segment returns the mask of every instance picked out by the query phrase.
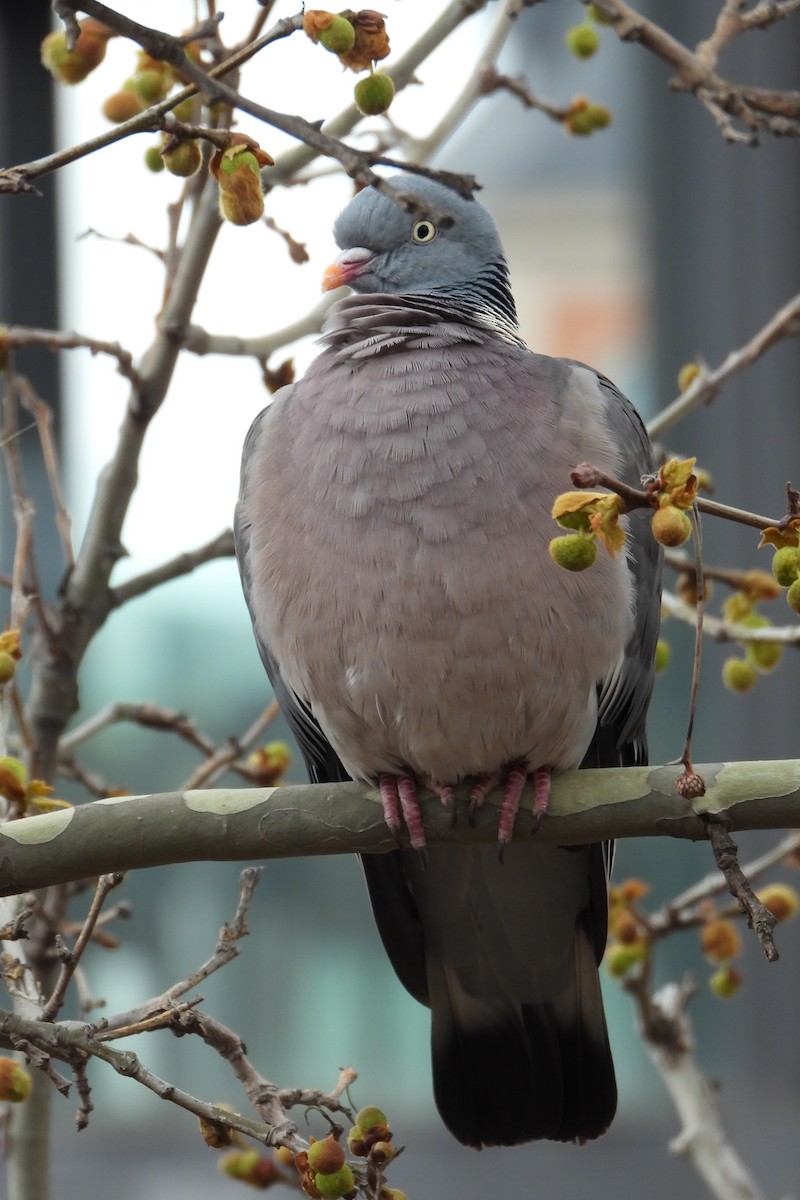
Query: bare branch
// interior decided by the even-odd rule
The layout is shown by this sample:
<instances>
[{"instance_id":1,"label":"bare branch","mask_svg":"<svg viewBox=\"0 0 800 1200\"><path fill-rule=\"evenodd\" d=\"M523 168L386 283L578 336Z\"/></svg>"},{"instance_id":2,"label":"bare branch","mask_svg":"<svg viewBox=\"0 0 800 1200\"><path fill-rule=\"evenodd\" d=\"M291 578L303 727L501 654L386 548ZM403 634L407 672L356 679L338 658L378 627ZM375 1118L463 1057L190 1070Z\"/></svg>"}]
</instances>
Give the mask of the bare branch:
<instances>
[{"instance_id":1,"label":"bare branch","mask_svg":"<svg viewBox=\"0 0 800 1200\"><path fill-rule=\"evenodd\" d=\"M704 635L720 642L775 642L786 645L800 645L800 625L788 626L772 626L753 627L729 622L706 613L704 617ZM686 603L673 593L667 591L662 594L662 606L667 616L676 618L694 629L697 624L697 611L693 606Z\"/></svg>"},{"instance_id":2,"label":"bare branch","mask_svg":"<svg viewBox=\"0 0 800 1200\"><path fill-rule=\"evenodd\" d=\"M237 908L232 921L221 928L212 954L203 964L184 979L174 984L161 995L142 1002L131 1009L98 1023L95 1036L104 1041L125 1036L135 1027L155 1016L173 1013L178 999L238 956L239 951L236 943L249 933L247 920L254 893L262 874L261 868L249 867L241 872L239 880L239 895Z\"/></svg>"},{"instance_id":3,"label":"bare branch","mask_svg":"<svg viewBox=\"0 0 800 1200\"><path fill-rule=\"evenodd\" d=\"M221 775L252 745L279 713L278 702L274 700L269 703L249 729L239 738L232 737L193 772L183 786L184 790L191 790L212 782Z\"/></svg>"},{"instance_id":4,"label":"bare branch","mask_svg":"<svg viewBox=\"0 0 800 1200\"><path fill-rule=\"evenodd\" d=\"M277 858L345 853L386 853L397 845L384 819L377 789L356 782L204 791L188 790L143 797L118 797L0 825L0 851L5 867L0 893L6 895L98 874L177 862ZM632 836L665 836L707 841L705 815L724 813L733 830L800 826L800 760L697 765L707 787L705 796L684 800L674 789L682 768L674 765L570 772L554 777L551 807L536 836L541 842L568 845ZM429 794L421 804L429 844L495 843L502 795L493 792L471 826L465 816L455 827L437 797ZM535 821L530 795L518 817L518 837L530 835ZM461 784L456 792L461 812L468 811L468 787Z\"/></svg>"},{"instance_id":5,"label":"bare branch","mask_svg":"<svg viewBox=\"0 0 800 1200\"><path fill-rule=\"evenodd\" d=\"M229 335L217 335L208 333L199 326L189 325L182 334L184 348L197 355L216 354L239 356L251 356L260 361L265 361L280 348L302 338L319 332L331 305L340 297L336 291L325 295L305 316L275 332L248 338Z\"/></svg>"},{"instance_id":6,"label":"bare branch","mask_svg":"<svg viewBox=\"0 0 800 1200\"><path fill-rule=\"evenodd\" d=\"M234 553L233 530L226 529L208 542L193 550L184 552L156 567L111 588L111 602L114 607L118 607L134 598L138 597L161 585L190 573L202 565L218 558L232 557Z\"/></svg>"},{"instance_id":7,"label":"bare branch","mask_svg":"<svg viewBox=\"0 0 800 1200\"><path fill-rule=\"evenodd\" d=\"M601 487L616 493L624 501L625 511L653 507L653 500L650 490L634 488L605 471L589 463L580 463L570 473L571 482L578 488L592 488ZM694 502L698 511L762 530L774 526L780 525L780 519L766 517L703 498L699 496Z\"/></svg>"},{"instance_id":8,"label":"bare branch","mask_svg":"<svg viewBox=\"0 0 800 1200\"><path fill-rule=\"evenodd\" d=\"M697 407L711 403L733 376L762 357L765 352L783 338L800 334L800 295L797 295L781 308L749 342L739 349L730 352L720 366L715 369L703 368L684 393L648 422L648 432L655 441Z\"/></svg>"},{"instance_id":9,"label":"bare branch","mask_svg":"<svg viewBox=\"0 0 800 1200\"><path fill-rule=\"evenodd\" d=\"M728 889L740 905L747 918L747 923L755 932L769 962L775 962L779 956L772 936L777 919L755 894L749 881L738 862L738 847L729 834L727 822L721 814L711 814L708 819L708 832L717 864L725 879Z\"/></svg>"},{"instance_id":10,"label":"bare branch","mask_svg":"<svg viewBox=\"0 0 800 1200\"><path fill-rule=\"evenodd\" d=\"M195 722L182 713L164 709L150 703L136 704L113 702L61 739L60 754L70 755L80 746L113 724L123 722L133 722L148 728L175 733L205 754L211 754L214 750L213 743L200 732Z\"/></svg>"},{"instance_id":11,"label":"bare branch","mask_svg":"<svg viewBox=\"0 0 800 1200\"><path fill-rule=\"evenodd\" d=\"M62 956L62 967L52 993L42 1011L42 1020L51 1022L62 1007L68 987L92 936L103 906L108 895L112 890L119 886L124 878L120 873L101 875L98 880L92 902L74 946Z\"/></svg>"},{"instance_id":12,"label":"bare branch","mask_svg":"<svg viewBox=\"0 0 800 1200\"><path fill-rule=\"evenodd\" d=\"M29 382L18 375L15 382L23 404L34 418L38 432L55 514L55 518L67 570L71 569L74 564L74 554L72 542L72 526L71 517L64 500L60 478L60 472L52 432L52 410L41 398L37 396Z\"/></svg>"},{"instance_id":13,"label":"bare branch","mask_svg":"<svg viewBox=\"0 0 800 1200\"><path fill-rule=\"evenodd\" d=\"M682 1121L682 1131L671 1143L671 1150L688 1158L717 1200L766 1200L726 1136L719 1114L714 1088L700 1071L694 1056L694 1034L685 1008L695 989L690 979L681 984L670 983L661 988L644 1008L640 1005L640 1026L644 1045L662 1078Z\"/></svg>"},{"instance_id":14,"label":"bare branch","mask_svg":"<svg viewBox=\"0 0 800 1200\"><path fill-rule=\"evenodd\" d=\"M119 373L136 385L139 381L137 373L133 365L132 355L117 342L110 342L76 333L11 326L0 328L0 346L15 346L40 345L52 350L80 348L88 348L92 354L108 354L117 361Z\"/></svg>"},{"instance_id":15,"label":"bare branch","mask_svg":"<svg viewBox=\"0 0 800 1200\"><path fill-rule=\"evenodd\" d=\"M614 28L621 40L638 42L666 63L676 72L669 85L674 89L693 93L709 109L726 139L756 145L760 131L779 136L800 136L800 92L759 88L747 84L730 82L714 72L718 51L737 34L751 28L764 28L794 11L797 6L795 0L789 0L784 4L758 5L758 22L739 21L741 5L730 0L724 4L714 32L693 51L652 20L647 18L622 0L597 0L596 7ZM734 126L733 120L740 122L744 129Z\"/></svg>"},{"instance_id":16,"label":"bare branch","mask_svg":"<svg viewBox=\"0 0 800 1200\"><path fill-rule=\"evenodd\" d=\"M675 897L650 917L651 924L656 928L671 921L671 914L695 908L707 900L725 891L728 885L724 876L718 870L708 874ZM753 879L800 849L800 832L792 831L762 855L748 862L743 869L748 879Z\"/></svg>"}]
</instances>

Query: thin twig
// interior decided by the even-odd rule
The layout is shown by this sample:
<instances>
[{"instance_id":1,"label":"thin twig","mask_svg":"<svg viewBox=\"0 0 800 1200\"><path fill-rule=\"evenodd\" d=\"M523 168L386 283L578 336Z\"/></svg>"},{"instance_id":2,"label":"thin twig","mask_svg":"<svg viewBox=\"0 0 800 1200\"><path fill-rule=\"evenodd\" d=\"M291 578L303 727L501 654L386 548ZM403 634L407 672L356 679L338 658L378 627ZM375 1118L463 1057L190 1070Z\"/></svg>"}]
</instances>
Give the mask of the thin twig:
<instances>
[{"instance_id":1,"label":"thin twig","mask_svg":"<svg viewBox=\"0 0 800 1200\"><path fill-rule=\"evenodd\" d=\"M747 918L748 925L754 930L769 962L777 961L779 955L772 936L777 919L756 895L738 861L738 847L729 834L726 822L717 815L709 814L707 818L708 834L719 870L723 873L730 893L737 899Z\"/></svg>"},{"instance_id":2,"label":"thin twig","mask_svg":"<svg viewBox=\"0 0 800 1200\"><path fill-rule=\"evenodd\" d=\"M262 868L250 867L240 872L238 901L235 914L230 924L223 925L211 956L198 968L184 979L174 984L161 995L141 1003L134 1008L99 1023L96 1034L104 1042L124 1035L122 1031L151 1016L172 1010L177 1000L204 980L238 956L239 951L236 943L248 934L247 920L254 893L262 874Z\"/></svg>"},{"instance_id":3,"label":"thin twig","mask_svg":"<svg viewBox=\"0 0 800 1200\"><path fill-rule=\"evenodd\" d=\"M161 708L151 703L133 704L114 701L61 739L60 752L68 757L80 746L113 724L124 722L132 722L151 729L174 733L208 756L214 752L214 745L198 728L195 722L184 714Z\"/></svg>"},{"instance_id":4,"label":"thin twig","mask_svg":"<svg viewBox=\"0 0 800 1200\"><path fill-rule=\"evenodd\" d=\"M39 345L51 350L86 348L90 350L92 355L103 354L111 356L116 360L118 372L134 384L139 383L139 377L133 365L133 356L116 341L112 342L68 331L58 331L16 326L7 326L0 329L0 345L22 346Z\"/></svg>"},{"instance_id":5,"label":"thin twig","mask_svg":"<svg viewBox=\"0 0 800 1200\"><path fill-rule=\"evenodd\" d=\"M202 565L218 558L234 556L234 546L232 530L226 529L207 542L193 550L183 552L164 563L116 585L111 588L111 602L114 607L118 607L129 601L142 595L161 585L190 573Z\"/></svg>"},{"instance_id":6,"label":"thin twig","mask_svg":"<svg viewBox=\"0 0 800 1200\"><path fill-rule=\"evenodd\" d=\"M72 525L71 516L64 499L60 478L60 473L52 431L53 414L51 408L37 395L27 379L17 377L16 383L24 407L33 415L37 428L54 510L56 526L58 530L67 571L74 565L74 553L72 541Z\"/></svg>"},{"instance_id":7,"label":"thin twig","mask_svg":"<svg viewBox=\"0 0 800 1200\"><path fill-rule=\"evenodd\" d=\"M705 636L722 643L735 642L748 643L771 642L796 646L800 645L800 625L784 626L748 626L726 621L706 613L704 617L704 630ZM693 605L688 604L673 593L665 591L662 595L662 606L667 616L675 618L692 628L697 628L697 611Z\"/></svg>"},{"instance_id":8,"label":"thin twig","mask_svg":"<svg viewBox=\"0 0 800 1200\"><path fill-rule=\"evenodd\" d=\"M182 790L193 790L212 782L217 778L242 755L245 750L262 734L264 729L279 715L279 707L276 700L269 703L256 720L240 738L232 737L192 773L182 786Z\"/></svg>"},{"instance_id":9,"label":"thin twig","mask_svg":"<svg viewBox=\"0 0 800 1200\"><path fill-rule=\"evenodd\" d=\"M703 624L705 609L705 586L703 574L702 539L702 532L696 505L692 505L690 511L694 534L695 556L695 570L697 582L696 622L687 726L681 760L687 773L695 775L692 759L692 737L697 708L697 701L702 662Z\"/></svg>"},{"instance_id":10,"label":"thin twig","mask_svg":"<svg viewBox=\"0 0 800 1200\"><path fill-rule=\"evenodd\" d=\"M759 22L742 22L738 28L723 24L693 51L655 22L621 0L597 0L596 7L614 28L621 40L640 44L668 64L676 72L669 84L673 89L693 93L710 111L726 140L756 145L760 131L779 136L800 136L800 92L786 89L767 89L726 80L714 72L717 50L735 34L754 28L763 29L793 12L798 0L758 5ZM729 13L740 6L729 1L723 6Z\"/></svg>"},{"instance_id":11,"label":"thin twig","mask_svg":"<svg viewBox=\"0 0 800 1200\"><path fill-rule=\"evenodd\" d=\"M104 903L109 893L120 885L124 877L121 873L101 875L98 880L90 907L79 934L72 949L64 957L59 975L52 993L42 1011L42 1019L46 1021L54 1020L64 1001L67 989L77 967L90 941Z\"/></svg>"},{"instance_id":12,"label":"thin twig","mask_svg":"<svg viewBox=\"0 0 800 1200\"><path fill-rule=\"evenodd\" d=\"M648 432L655 441L697 407L711 403L733 376L762 357L765 352L782 339L800 333L800 295L796 295L778 310L762 328L743 346L730 352L716 369L702 368L687 390L647 423Z\"/></svg>"},{"instance_id":13,"label":"thin twig","mask_svg":"<svg viewBox=\"0 0 800 1200\"><path fill-rule=\"evenodd\" d=\"M727 881L717 870L708 874L674 897L655 913L650 915L650 920L654 925L659 926L671 920L671 914L694 908L726 890ZM748 879L752 879L781 862L800 848L800 831L795 830L785 835L773 848L746 864L743 870Z\"/></svg>"},{"instance_id":14,"label":"thin twig","mask_svg":"<svg viewBox=\"0 0 800 1200\"><path fill-rule=\"evenodd\" d=\"M590 463L581 463L572 470L570 477L575 487L584 488L602 487L614 492L624 501L627 511L643 508L653 507L652 495L648 490L634 488ZM780 524L780 519L770 518L699 497L694 502L698 511L762 530Z\"/></svg>"}]
</instances>

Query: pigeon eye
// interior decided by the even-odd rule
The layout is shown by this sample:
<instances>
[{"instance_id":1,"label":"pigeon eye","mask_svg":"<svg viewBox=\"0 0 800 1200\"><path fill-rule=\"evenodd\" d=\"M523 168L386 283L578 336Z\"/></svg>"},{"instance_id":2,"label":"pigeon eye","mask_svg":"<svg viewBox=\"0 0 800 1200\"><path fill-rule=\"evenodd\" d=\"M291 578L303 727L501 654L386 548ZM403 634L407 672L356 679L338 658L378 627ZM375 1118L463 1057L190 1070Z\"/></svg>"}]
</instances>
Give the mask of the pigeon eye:
<instances>
[{"instance_id":1,"label":"pigeon eye","mask_svg":"<svg viewBox=\"0 0 800 1200\"><path fill-rule=\"evenodd\" d=\"M420 220L415 223L412 229L412 237L413 241L419 244L423 244L431 242L437 235L437 227L429 220Z\"/></svg>"}]
</instances>

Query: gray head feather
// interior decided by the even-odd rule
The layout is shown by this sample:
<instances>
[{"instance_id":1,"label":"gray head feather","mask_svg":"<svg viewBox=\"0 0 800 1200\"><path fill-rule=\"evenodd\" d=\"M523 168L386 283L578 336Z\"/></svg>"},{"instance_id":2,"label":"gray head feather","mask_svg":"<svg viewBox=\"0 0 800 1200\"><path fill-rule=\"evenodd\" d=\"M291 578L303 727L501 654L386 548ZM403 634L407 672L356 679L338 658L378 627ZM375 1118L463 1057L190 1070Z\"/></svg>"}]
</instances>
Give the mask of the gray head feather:
<instances>
[{"instance_id":1,"label":"gray head feather","mask_svg":"<svg viewBox=\"0 0 800 1200\"><path fill-rule=\"evenodd\" d=\"M444 309L458 308L461 319L486 323L513 340L518 341L516 317L504 252L493 219L487 209L475 199L467 200L449 188L428 178L400 173L388 182L400 193L411 193L422 202L422 212L409 213L388 196L370 187L359 192L338 217L334 226L334 238L342 251L359 250L370 251L374 257L348 283L359 293L378 293L413 296L416 300L427 294L434 293ZM425 213L425 204L430 206L430 217Z\"/></svg>"}]
</instances>

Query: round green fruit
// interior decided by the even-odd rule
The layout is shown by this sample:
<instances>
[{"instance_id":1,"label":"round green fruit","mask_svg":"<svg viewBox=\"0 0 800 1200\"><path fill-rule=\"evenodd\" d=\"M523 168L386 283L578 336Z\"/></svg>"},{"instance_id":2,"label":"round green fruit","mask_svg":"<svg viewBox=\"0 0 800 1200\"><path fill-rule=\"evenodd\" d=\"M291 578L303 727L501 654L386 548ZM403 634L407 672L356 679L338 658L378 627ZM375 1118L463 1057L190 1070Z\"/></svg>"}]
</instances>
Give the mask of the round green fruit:
<instances>
[{"instance_id":1,"label":"round green fruit","mask_svg":"<svg viewBox=\"0 0 800 1200\"><path fill-rule=\"evenodd\" d=\"M786 546L776 550L772 563L772 572L775 579L782 587L790 587L800 574L800 552L796 547Z\"/></svg>"},{"instance_id":2,"label":"round green fruit","mask_svg":"<svg viewBox=\"0 0 800 1200\"><path fill-rule=\"evenodd\" d=\"M738 991L741 984L741 976L737 970L729 966L723 966L709 977L709 986L712 992L719 998L724 999L731 998Z\"/></svg>"},{"instance_id":3,"label":"round green fruit","mask_svg":"<svg viewBox=\"0 0 800 1200\"><path fill-rule=\"evenodd\" d=\"M351 22L341 15L335 15L331 24L327 29L321 31L319 35L319 43L327 50L336 54L343 54L351 50L355 42L355 30Z\"/></svg>"},{"instance_id":4,"label":"round green fruit","mask_svg":"<svg viewBox=\"0 0 800 1200\"><path fill-rule=\"evenodd\" d=\"M593 130L605 128L611 123L612 117L610 109L606 106L599 104L589 104L585 111L586 116Z\"/></svg>"},{"instance_id":5,"label":"round green fruit","mask_svg":"<svg viewBox=\"0 0 800 1200\"><path fill-rule=\"evenodd\" d=\"M165 168L159 145L151 145L146 150L144 156L144 160L146 168L154 173L159 173Z\"/></svg>"},{"instance_id":6,"label":"round green fruit","mask_svg":"<svg viewBox=\"0 0 800 1200\"><path fill-rule=\"evenodd\" d=\"M388 1128L388 1120L384 1112L375 1106L368 1106L358 1111L355 1118L356 1125L364 1134L373 1132L386 1136L385 1132Z\"/></svg>"},{"instance_id":7,"label":"round green fruit","mask_svg":"<svg viewBox=\"0 0 800 1200\"><path fill-rule=\"evenodd\" d=\"M790 608L795 612L800 614L800 577L792 583L787 592L786 600Z\"/></svg>"},{"instance_id":8,"label":"round green fruit","mask_svg":"<svg viewBox=\"0 0 800 1200\"><path fill-rule=\"evenodd\" d=\"M748 691L756 683L756 673L754 667L748 662L743 659L731 657L725 661L722 671L723 682L730 690L740 693Z\"/></svg>"},{"instance_id":9,"label":"round green fruit","mask_svg":"<svg viewBox=\"0 0 800 1200\"><path fill-rule=\"evenodd\" d=\"M162 157L167 170L176 177L187 178L193 175L199 168L201 161L201 153L199 143L196 139L189 139L179 143L167 151L162 151Z\"/></svg>"},{"instance_id":10,"label":"round green fruit","mask_svg":"<svg viewBox=\"0 0 800 1200\"><path fill-rule=\"evenodd\" d=\"M617 942L609 946L604 957L604 963L607 971L613 978L620 978L627 974L633 967L643 959L645 951L643 943L622 944Z\"/></svg>"},{"instance_id":11,"label":"round green fruit","mask_svg":"<svg viewBox=\"0 0 800 1200\"><path fill-rule=\"evenodd\" d=\"M768 641L747 642L746 651L746 659L758 670L766 673L773 670L777 665L782 655L783 647L781 643Z\"/></svg>"},{"instance_id":12,"label":"round green fruit","mask_svg":"<svg viewBox=\"0 0 800 1200\"><path fill-rule=\"evenodd\" d=\"M132 89L143 103L149 105L163 98L165 91L165 81L163 73L153 68L148 68L136 74L132 81Z\"/></svg>"},{"instance_id":13,"label":"round green fruit","mask_svg":"<svg viewBox=\"0 0 800 1200\"><path fill-rule=\"evenodd\" d=\"M22 787L27 783L27 770L23 763L17 758L10 756L0 756L0 770L7 770Z\"/></svg>"},{"instance_id":14,"label":"round green fruit","mask_svg":"<svg viewBox=\"0 0 800 1200\"><path fill-rule=\"evenodd\" d=\"M659 639L656 644L655 657L655 670L656 674L662 672L667 666L670 660L671 654L671 648L668 642L663 639Z\"/></svg>"},{"instance_id":15,"label":"round green fruit","mask_svg":"<svg viewBox=\"0 0 800 1200\"><path fill-rule=\"evenodd\" d=\"M574 572L580 572L592 566L597 556L597 545L594 538L578 533L553 538L549 545L549 552L553 560L559 567Z\"/></svg>"},{"instance_id":16,"label":"round green fruit","mask_svg":"<svg viewBox=\"0 0 800 1200\"><path fill-rule=\"evenodd\" d=\"M575 25L568 30L565 39L566 45L572 54L581 59L585 59L594 55L598 49L600 39L597 31L590 23L586 22L579 25Z\"/></svg>"},{"instance_id":17,"label":"round green fruit","mask_svg":"<svg viewBox=\"0 0 800 1200\"><path fill-rule=\"evenodd\" d=\"M345 1164L338 1170L331 1173L316 1173L314 1177L314 1183L317 1190L325 1200L335 1200L346 1195L355 1188L355 1178L349 1165Z\"/></svg>"},{"instance_id":18,"label":"round green fruit","mask_svg":"<svg viewBox=\"0 0 800 1200\"><path fill-rule=\"evenodd\" d=\"M354 90L354 96L357 107L365 115L379 115L384 113L389 109L395 94L394 84L389 76L380 72L374 72L356 83Z\"/></svg>"}]
</instances>

